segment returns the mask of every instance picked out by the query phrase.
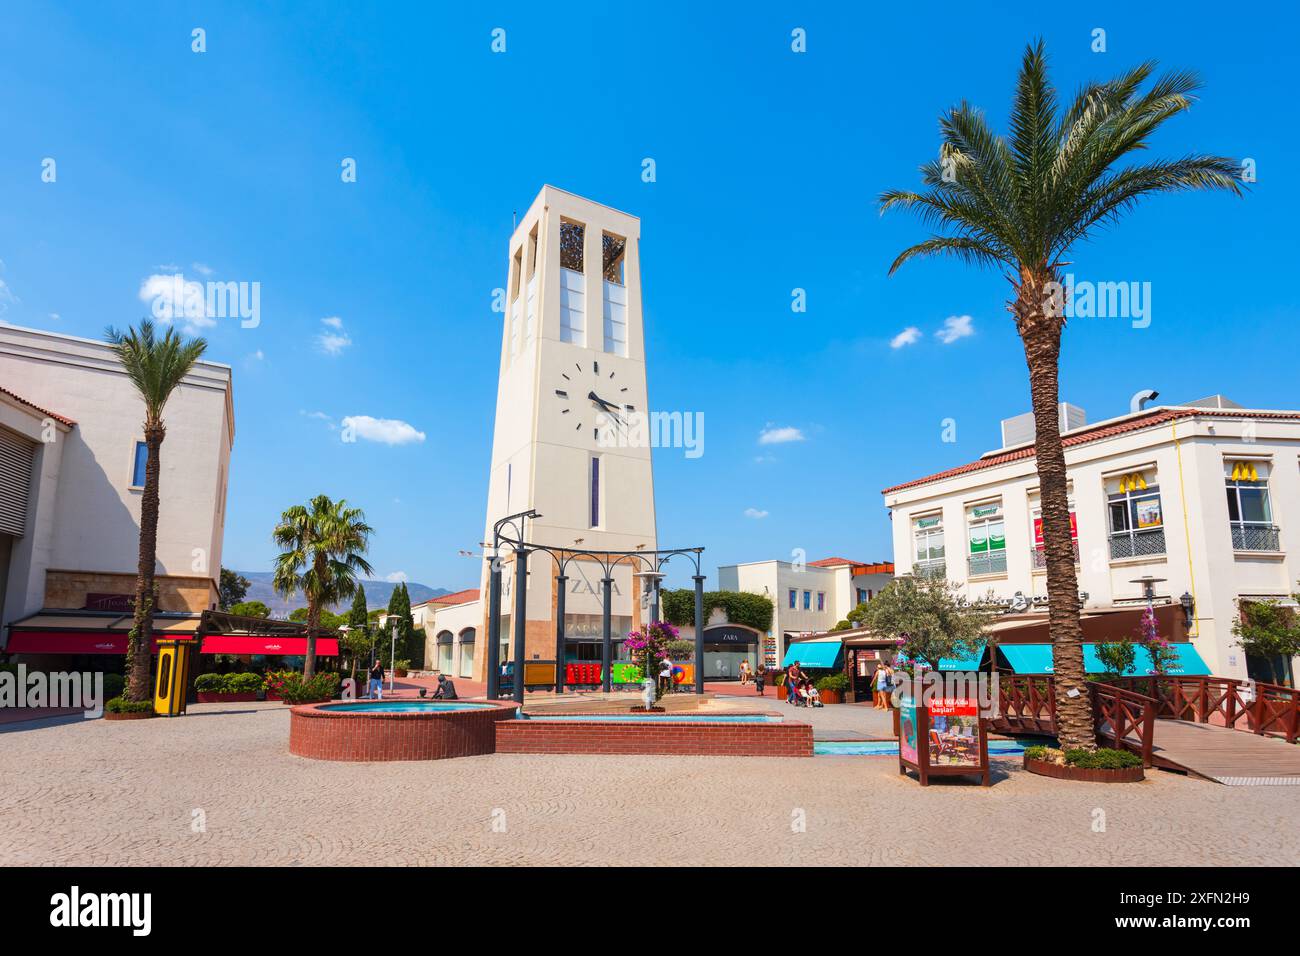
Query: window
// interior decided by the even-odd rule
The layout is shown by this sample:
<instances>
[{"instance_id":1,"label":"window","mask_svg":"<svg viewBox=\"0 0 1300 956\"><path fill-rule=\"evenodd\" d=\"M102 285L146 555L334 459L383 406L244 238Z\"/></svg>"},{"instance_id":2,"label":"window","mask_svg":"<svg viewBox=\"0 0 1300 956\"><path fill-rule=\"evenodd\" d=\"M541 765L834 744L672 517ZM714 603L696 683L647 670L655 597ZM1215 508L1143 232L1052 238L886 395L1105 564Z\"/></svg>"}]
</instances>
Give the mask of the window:
<instances>
[{"instance_id":1,"label":"window","mask_svg":"<svg viewBox=\"0 0 1300 956\"><path fill-rule=\"evenodd\" d=\"M1110 557L1114 559L1164 555L1166 551L1161 499L1154 472L1135 471L1111 479L1107 482L1109 525Z\"/></svg>"},{"instance_id":2,"label":"window","mask_svg":"<svg viewBox=\"0 0 1300 956\"><path fill-rule=\"evenodd\" d=\"M806 589L803 593L803 600L802 605L804 610L806 611L811 609L811 592Z\"/></svg>"},{"instance_id":3,"label":"window","mask_svg":"<svg viewBox=\"0 0 1300 956\"><path fill-rule=\"evenodd\" d=\"M1043 536L1041 511L1036 492L1030 498L1030 509L1034 546L1031 554L1032 568L1039 570L1045 569L1046 565ZM1079 565L1078 525L1074 499L1072 495L1067 498L1069 513L1074 563Z\"/></svg>"},{"instance_id":4,"label":"window","mask_svg":"<svg viewBox=\"0 0 1300 956\"><path fill-rule=\"evenodd\" d=\"M584 255L585 227L578 223L561 220L561 268L560 272L561 328L561 341L586 346L586 328Z\"/></svg>"},{"instance_id":5,"label":"window","mask_svg":"<svg viewBox=\"0 0 1300 956\"><path fill-rule=\"evenodd\" d=\"M526 347L532 344L536 334L537 302L537 278L536 274L537 240L537 227L534 228L528 239L527 280L525 288L525 322L524 343Z\"/></svg>"},{"instance_id":6,"label":"window","mask_svg":"<svg viewBox=\"0 0 1300 956\"><path fill-rule=\"evenodd\" d=\"M590 485L591 504L590 525L594 529L600 526L600 458L594 456L591 460Z\"/></svg>"},{"instance_id":7,"label":"window","mask_svg":"<svg viewBox=\"0 0 1300 956\"><path fill-rule=\"evenodd\" d=\"M818 592L817 597L816 608L818 612L823 612L825 609L825 596L824 592Z\"/></svg>"},{"instance_id":8,"label":"window","mask_svg":"<svg viewBox=\"0 0 1300 956\"><path fill-rule=\"evenodd\" d=\"M946 575L946 566L943 521L941 515L936 514L913 519L914 556L913 569L918 576L936 576L941 577Z\"/></svg>"},{"instance_id":9,"label":"window","mask_svg":"<svg viewBox=\"0 0 1300 956\"><path fill-rule=\"evenodd\" d=\"M867 594L867 590L862 588L857 588L856 590L857 604L862 604L868 600Z\"/></svg>"},{"instance_id":10,"label":"window","mask_svg":"<svg viewBox=\"0 0 1300 956\"><path fill-rule=\"evenodd\" d=\"M603 265L602 269L604 337L604 352L625 356L627 352L627 292L624 280L624 255L626 247L626 239L603 232L602 239Z\"/></svg>"},{"instance_id":11,"label":"window","mask_svg":"<svg viewBox=\"0 0 1300 956\"><path fill-rule=\"evenodd\" d=\"M968 544L969 549L968 560L969 574L973 576L1006 573L1006 547L1004 518L1002 505L999 501L969 506L967 510Z\"/></svg>"},{"instance_id":12,"label":"window","mask_svg":"<svg viewBox=\"0 0 1300 956\"><path fill-rule=\"evenodd\" d=\"M797 593L796 589L788 589L788 605L789 609L796 609L797 605Z\"/></svg>"},{"instance_id":13,"label":"window","mask_svg":"<svg viewBox=\"0 0 1300 956\"><path fill-rule=\"evenodd\" d=\"M585 228L582 224L567 220L562 220L560 238L561 267L582 274L584 270L584 258Z\"/></svg>"},{"instance_id":14,"label":"window","mask_svg":"<svg viewBox=\"0 0 1300 956\"><path fill-rule=\"evenodd\" d=\"M1249 461L1227 461L1225 465L1226 490L1233 548L1239 551L1280 551L1280 530L1273 524L1268 484L1268 463Z\"/></svg>"},{"instance_id":15,"label":"window","mask_svg":"<svg viewBox=\"0 0 1300 956\"><path fill-rule=\"evenodd\" d=\"M143 488L145 484L148 452L147 445L144 441L137 441L135 445L131 488Z\"/></svg>"},{"instance_id":16,"label":"window","mask_svg":"<svg viewBox=\"0 0 1300 956\"><path fill-rule=\"evenodd\" d=\"M510 352L511 356L519 354L521 343L521 310L522 304L519 298L519 294L522 266L522 250L516 252L512 260L511 275L510 308Z\"/></svg>"}]
</instances>

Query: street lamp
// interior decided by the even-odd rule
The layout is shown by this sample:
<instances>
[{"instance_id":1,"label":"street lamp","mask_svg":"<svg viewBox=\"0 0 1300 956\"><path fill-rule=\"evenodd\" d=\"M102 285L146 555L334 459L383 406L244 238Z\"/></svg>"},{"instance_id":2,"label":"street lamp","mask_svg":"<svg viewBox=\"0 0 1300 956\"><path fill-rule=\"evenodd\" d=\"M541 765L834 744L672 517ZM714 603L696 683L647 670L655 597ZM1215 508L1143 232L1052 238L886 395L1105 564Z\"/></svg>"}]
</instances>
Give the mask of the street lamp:
<instances>
[{"instance_id":1,"label":"street lamp","mask_svg":"<svg viewBox=\"0 0 1300 956\"><path fill-rule=\"evenodd\" d=\"M393 615L390 619L391 644L390 649L389 688L390 696L394 691L395 653L395 647L397 638L399 622L397 616Z\"/></svg>"}]
</instances>

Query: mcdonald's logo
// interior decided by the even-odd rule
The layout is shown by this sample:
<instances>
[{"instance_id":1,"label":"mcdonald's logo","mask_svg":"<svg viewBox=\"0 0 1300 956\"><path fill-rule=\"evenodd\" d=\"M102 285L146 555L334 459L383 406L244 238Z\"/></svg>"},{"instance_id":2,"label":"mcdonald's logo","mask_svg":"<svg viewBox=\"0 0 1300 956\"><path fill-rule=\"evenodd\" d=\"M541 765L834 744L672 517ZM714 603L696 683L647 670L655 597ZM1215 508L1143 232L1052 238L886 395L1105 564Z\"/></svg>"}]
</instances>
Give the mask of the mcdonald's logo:
<instances>
[{"instance_id":1,"label":"mcdonald's logo","mask_svg":"<svg viewBox=\"0 0 1300 956\"><path fill-rule=\"evenodd\" d=\"M1148 486L1146 480L1140 472L1134 472L1120 476L1119 483L1119 492L1124 493L1141 490L1146 490Z\"/></svg>"},{"instance_id":2,"label":"mcdonald's logo","mask_svg":"<svg viewBox=\"0 0 1300 956\"><path fill-rule=\"evenodd\" d=\"M1259 481L1258 474L1256 465L1252 462L1248 461L1239 461L1233 463L1233 469L1231 475L1231 480L1236 481Z\"/></svg>"}]
</instances>

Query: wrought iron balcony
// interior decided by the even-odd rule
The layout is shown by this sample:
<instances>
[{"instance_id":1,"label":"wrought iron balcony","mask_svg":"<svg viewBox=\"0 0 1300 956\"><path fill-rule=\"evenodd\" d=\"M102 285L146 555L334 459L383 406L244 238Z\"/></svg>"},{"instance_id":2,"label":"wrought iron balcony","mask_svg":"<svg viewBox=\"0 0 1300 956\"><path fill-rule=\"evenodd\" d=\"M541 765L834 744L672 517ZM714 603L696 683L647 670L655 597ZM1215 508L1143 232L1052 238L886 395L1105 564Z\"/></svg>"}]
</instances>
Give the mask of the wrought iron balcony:
<instances>
[{"instance_id":1,"label":"wrought iron balcony","mask_svg":"<svg viewBox=\"0 0 1300 956\"><path fill-rule=\"evenodd\" d=\"M1110 556L1111 560L1151 556L1163 556L1166 552L1166 544L1163 528L1152 528L1143 530L1112 532L1110 538Z\"/></svg>"},{"instance_id":2,"label":"wrought iron balcony","mask_svg":"<svg viewBox=\"0 0 1300 956\"><path fill-rule=\"evenodd\" d=\"M929 578L946 579L946 559L940 558L938 559L918 560L913 563L912 570L914 575L919 578Z\"/></svg>"},{"instance_id":3,"label":"wrought iron balcony","mask_svg":"<svg viewBox=\"0 0 1300 956\"><path fill-rule=\"evenodd\" d=\"M1005 574L1007 569L1005 548L976 554L968 555L968 567L969 575L973 577L982 575Z\"/></svg>"},{"instance_id":4,"label":"wrought iron balcony","mask_svg":"<svg viewBox=\"0 0 1300 956\"><path fill-rule=\"evenodd\" d=\"M1231 528L1233 549L1237 551L1252 551L1277 552L1281 551L1280 540L1280 529L1276 526L1260 524L1232 523Z\"/></svg>"},{"instance_id":5,"label":"wrought iron balcony","mask_svg":"<svg viewBox=\"0 0 1300 956\"><path fill-rule=\"evenodd\" d=\"M1043 547L1039 546L1031 549L1031 558L1032 568L1036 570L1041 570L1046 568L1046 562L1045 551ZM1073 558L1075 566L1080 565L1080 558L1079 545L1077 539L1072 540Z\"/></svg>"}]
</instances>

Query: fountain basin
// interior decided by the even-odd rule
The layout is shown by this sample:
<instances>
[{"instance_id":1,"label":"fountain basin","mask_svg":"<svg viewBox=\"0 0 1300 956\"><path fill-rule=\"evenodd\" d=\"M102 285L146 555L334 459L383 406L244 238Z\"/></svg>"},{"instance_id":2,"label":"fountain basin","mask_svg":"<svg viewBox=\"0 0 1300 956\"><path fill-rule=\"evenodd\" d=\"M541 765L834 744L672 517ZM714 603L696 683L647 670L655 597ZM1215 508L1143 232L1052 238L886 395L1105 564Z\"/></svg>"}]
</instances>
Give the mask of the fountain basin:
<instances>
[{"instance_id":1,"label":"fountain basin","mask_svg":"<svg viewBox=\"0 0 1300 956\"><path fill-rule=\"evenodd\" d=\"M291 707L289 752L306 758L342 761L386 761L429 760L488 754L496 751L496 725L517 715L517 705L512 702L446 701L338 701Z\"/></svg>"}]
</instances>

